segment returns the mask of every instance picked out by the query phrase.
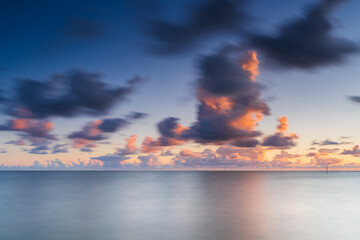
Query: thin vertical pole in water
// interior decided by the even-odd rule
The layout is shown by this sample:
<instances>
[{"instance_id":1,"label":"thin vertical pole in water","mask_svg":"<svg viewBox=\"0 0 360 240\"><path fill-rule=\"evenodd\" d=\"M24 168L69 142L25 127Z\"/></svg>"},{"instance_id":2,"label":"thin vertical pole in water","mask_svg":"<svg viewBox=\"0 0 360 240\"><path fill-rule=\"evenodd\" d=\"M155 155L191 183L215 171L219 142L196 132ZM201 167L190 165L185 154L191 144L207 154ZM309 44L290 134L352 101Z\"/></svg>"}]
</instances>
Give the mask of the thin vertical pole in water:
<instances>
[{"instance_id":1,"label":"thin vertical pole in water","mask_svg":"<svg viewBox=\"0 0 360 240\"><path fill-rule=\"evenodd\" d=\"M326 163L326 171L328 175L328 165Z\"/></svg>"}]
</instances>

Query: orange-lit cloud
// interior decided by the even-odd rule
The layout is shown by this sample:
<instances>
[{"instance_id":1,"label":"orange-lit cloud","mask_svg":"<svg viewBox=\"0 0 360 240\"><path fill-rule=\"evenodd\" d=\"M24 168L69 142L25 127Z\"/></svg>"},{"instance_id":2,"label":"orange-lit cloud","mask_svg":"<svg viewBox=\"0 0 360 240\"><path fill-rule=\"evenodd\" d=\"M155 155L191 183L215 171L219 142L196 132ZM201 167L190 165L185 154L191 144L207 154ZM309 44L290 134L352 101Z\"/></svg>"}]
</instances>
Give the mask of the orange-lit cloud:
<instances>
[{"instance_id":1,"label":"orange-lit cloud","mask_svg":"<svg viewBox=\"0 0 360 240\"><path fill-rule=\"evenodd\" d=\"M74 148L89 147L95 147L96 145L92 144L96 141L100 140L104 140L105 138L102 131L99 128L99 126L102 122L102 120L95 120L95 121L87 123L85 126L82 130L71 133L71 134L67 137L73 141L73 146Z\"/></svg>"},{"instance_id":2,"label":"orange-lit cloud","mask_svg":"<svg viewBox=\"0 0 360 240\"><path fill-rule=\"evenodd\" d=\"M177 122L179 120L176 118L169 117L158 123L158 129L161 135L161 136L154 140L150 137L146 137L143 143L141 148L142 152L147 153L155 152L160 150L165 146L171 146L178 145L182 144L185 140L182 136L183 133L189 129Z\"/></svg>"},{"instance_id":3,"label":"orange-lit cloud","mask_svg":"<svg viewBox=\"0 0 360 240\"><path fill-rule=\"evenodd\" d=\"M14 144L20 146L25 146L28 142L32 149L23 148L23 151L27 151L28 153L35 154L47 154L47 150L50 150L49 145L51 142L57 139L51 132L54 128L54 123L50 121L41 120L29 119L16 118L9 121L5 124L0 126L0 131L14 131L22 133L18 135L20 136L20 140L10 141L6 142L9 144Z\"/></svg>"},{"instance_id":4,"label":"orange-lit cloud","mask_svg":"<svg viewBox=\"0 0 360 240\"><path fill-rule=\"evenodd\" d=\"M134 153L136 150L136 146L137 136L138 135L134 134L132 135L128 138L126 140L127 142L125 148L126 149L128 153Z\"/></svg>"},{"instance_id":5,"label":"orange-lit cloud","mask_svg":"<svg viewBox=\"0 0 360 240\"><path fill-rule=\"evenodd\" d=\"M258 122L262 120L264 115L268 115L270 111L265 101L261 99L260 92L261 86L255 82L256 77L259 73L257 55L256 51L240 52L235 58L232 54L228 55L224 52L220 52L204 57L200 64L201 75L198 80L197 92L198 108L196 120L190 127L184 127L179 123L177 118L166 118L157 125L161 136L155 140L148 137L145 140L142 148L143 152L154 152L161 150L161 146L179 145L185 142L193 141L204 144L213 144L215 145L228 144L240 147L254 147L259 144L257 137L262 133L256 130Z\"/></svg>"},{"instance_id":6,"label":"orange-lit cloud","mask_svg":"<svg viewBox=\"0 0 360 240\"><path fill-rule=\"evenodd\" d=\"M265 137L265 138L262 145L265 146L273 148L288 148L292 147L296 145L295 140L299 138L295 133L287 133L288 125L287 121L288 121L286 117L282 117L278 119L279 123L277 126L277 132L272 135Z\"/></svg>"},{"instance_id":7,"label":"orange-lit cloud","mask_svg":"<svg viewBox=\"0 0 360 240\"><path fill-rule=\"evenodd\" d=\"M126 140L126 144L124 148L118 149L118 154L121 155L128 155L135 154L137 151L136 140L137 142L137 136L135 133L128 138Z\"/></svg>"},{"instance_id":8,"label":"orange-lit cloud","mask_svg":"<svg viewBox=\"0 0 360 240\"><path fill-rule=\"evenodd\" d=\"M253 81L255 81L256 76L258 76L260 72L259 71L259 63L260 63L257 58L257 52L255 51L249 51L247 56L247 60L246 58L243 64L242 62L242 68L250 73L250 79Z\"/></svg>"},{"instance_id":9,"label":"orange-lit cloud","mask_svg":"<svg viewBox=\"0 0 360 240\"><path fill-rule=\"evenodd\" d=\"M288 128L288 121L287 117L283 116L285 117L281 117L277 120L279 121L279 125L277 125L277 130L282 133L286 132Z\"/></svg>"}]
</instances>

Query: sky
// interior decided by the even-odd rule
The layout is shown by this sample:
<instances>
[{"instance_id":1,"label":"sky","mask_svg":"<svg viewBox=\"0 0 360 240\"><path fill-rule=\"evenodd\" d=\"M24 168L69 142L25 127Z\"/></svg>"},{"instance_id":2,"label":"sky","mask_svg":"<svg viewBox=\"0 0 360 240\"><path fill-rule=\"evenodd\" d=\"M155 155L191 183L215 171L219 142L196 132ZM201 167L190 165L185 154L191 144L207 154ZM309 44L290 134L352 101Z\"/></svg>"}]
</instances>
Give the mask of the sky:
<instances>
[{"instance_id":1,"label":"sky","mask_svg":"<svg viewBox=\"0 0 360 240\"><path fill-rule=\"evenodd\" d=\"M4 0L0 9L2 35L0 41L0 170L232 170L324 170L327 165L330 170L360 170L360 135L357 131L360 117L359 47L360 33L358 29L360 2L355 0L296 0L292 1L278 0L184 0L180 1L150 0L27 1L23 0L10 1Z\"/></svg>"}]
</instances>

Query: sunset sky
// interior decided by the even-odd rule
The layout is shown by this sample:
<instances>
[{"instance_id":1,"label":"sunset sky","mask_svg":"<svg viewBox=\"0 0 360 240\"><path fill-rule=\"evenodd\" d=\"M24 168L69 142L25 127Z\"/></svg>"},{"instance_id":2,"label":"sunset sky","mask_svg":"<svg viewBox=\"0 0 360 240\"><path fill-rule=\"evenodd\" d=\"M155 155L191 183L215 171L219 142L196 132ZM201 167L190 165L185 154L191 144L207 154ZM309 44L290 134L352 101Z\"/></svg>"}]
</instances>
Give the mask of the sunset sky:
<instances>
[{"instance_id":1,"label":"sunset sky","mask_svg":"<svg viewBox=\"0 0 360 240\"><path fill-rule=\"evenodd\" d=\"M104 169L127 170L142 169L177 170L217 169L262 170L323 170L327 164L330 170L360 170L360 134L359 130L360 108L360 63L359 46L360 0L292 0L195 0L168 1L164 0L92 0L84 1L4 0L0 8L2 36L0 40L0 137L0 170L15 169Z\"/></svg>"}]
</instances>

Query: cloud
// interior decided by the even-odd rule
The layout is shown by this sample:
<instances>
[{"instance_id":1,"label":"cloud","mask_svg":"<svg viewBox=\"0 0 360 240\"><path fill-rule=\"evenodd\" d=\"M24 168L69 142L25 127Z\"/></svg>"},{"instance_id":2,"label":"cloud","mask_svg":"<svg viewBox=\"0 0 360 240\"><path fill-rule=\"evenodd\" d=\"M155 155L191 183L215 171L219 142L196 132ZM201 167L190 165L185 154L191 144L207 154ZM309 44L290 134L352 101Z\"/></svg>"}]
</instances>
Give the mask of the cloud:
<instances>
[{"instance_id":1,"label":"cloud","mask_svg":"<svg viewBox=\"0 0 360 240\"><path fill-rule=\"evenodd\" d=\"M255 128L264 115L269 115L270 111L268 106L264 100L260 98L260 92L261 86L254 80L259 73L258 68L259 63L256 52L251 51L247 52L236 52L221 51L212 55L202 58L200 62L201 75L198 80L196 93L198 102L197 118L195 122L189 127L182 126L177 118L169 117L161 121L157 126L161 136L154 140L150 137L146 137L142 148L143 152L152 152L161 150L161 146L167 146L178 145L188 141L193 141L204 144L230 144L240 147L254 147L260 142L255 138L261 135ZM214 60L222 64L212 63L208 65L208 61L212 62Z\"/></svg>"},{"instance_id":2,"label":"cloud","mask_svg":"<svg viewBox=\"0 0 360 240\"><path fill-rule=\"evenodd\" d=\"M54 127L54 126L53 122L49 121L38 120L28 119L15 118L7 122L6 124L0 125L0 131L13 131L22 132L26 134L30 137L40 138L44 138L52 140L56 139L54 135L50 134L50 132Z\"/></svg>"},{"instance_id":3,"label":"cloud","mask_svg":"<svg viewBox=\"0 0 360 240\"><path fill-rule=\"evenodd\" d=\"M359 145L354 146L352 149L346 150L348 149L344 149L340 154L345 155L352 155L354 157L360 157L360 150Z\"/></svg>"},{"instance_id":4,"label":"cloud","mask_svg":"<svg viewBox=\"0 0 360 240\"><path fill-rule=\"evenodd\" d=\"M138 160L132 160L130 157L138 152L137 146L136 148L137 135L134 134L126 139L126 143L124 148L117 149L115 153L105 155L91 158L91 159L99 161L103 163L103 168L126 168L149 167L151 163L155 163L159 159L155 159L154 155L142 156L138 156Z\"/></svg>"},{"instance_id":5,"label":"cloud","mask_svg":"<svg viewBox=\"0 0 360 240\"><path fill-rule=\"evenodd\" d=\"M246 15L243 11L243 0L207 0L199 2L202 3L189 11L187 15L177 22L173 22L168 20L153 19L149 26L148 31L155 41L152 47L152 51L157 54L172 54L182 52L190 49L208 40L217 35L232 34L239 32L243 23L246 19Z\"/></svg>"},{"instance_id":6,"label":"cloud","mask_svg":"<svg viewBox=\"0 0 360 240\"><path fill-rule=\"evenodd\" d=\"M248 168L255 167L259 162L263 161L264 153L261 149L244 149L233 147L220 147L215 151L210 149L206 149L201 152L195 152L188 149L184 149L174 157L174 162L175 166L180 167L219 168L240 168L238 167Z\"/></svg>"},{"instance_id":7,"label":"cloud","mask_svg":"<svg viewBox=\"0 0 360 240\"><path fill-rule=\"evenodd\" d=\"M334 158L335 157L331 158L315 158L311 160L310 165L316 165L323 166L330 165L328 166L333 165L337 165L343 162L343 160L338 158Z\"/></svg>"},{"instance_id":8,"label":"cloud","mask_svg":"<svg viewBox=\"0 0 360 240\"><path fill-rule=\"evenodd\" d=\"M301 160L302 155L298 154L293 154L288 152L282 149L280 153L275 155L270 161L264 161L260 166L260 168L271 169L290 169L305 168L309 167L307 164L302 161Z\"/></svg>"},{"instance_id":9,"label":"cloud","mask_svg":"<svg viewBox=\"0 0 360 240\"><path fill-rule=\"evenodd\" d=\"M270 150L261 147L253 148L241 148L230 146L221 146L214 150L209 148L199 152L188 149L183 149L177 153L165 154L160 153L158 154L152 153L147 155L133 156L123 156L119 151L112 154L108 154L103 156L93 157L87 162L81 161L65 163L59 160L53 160L42 163L35 161L31 166L10 166L0 165L0 169L13 170L29 170L34 169L45 170L58 169L67 170L76 169L80 170L101 169L117 169L121 170L130 169L194 169L233 169L256 170L277 170L281 169L304 170L315 170L324 169L325 165L331 166L330 169L339 170L343 169L360 168L360 164L355 162L345 162L341 159L333 155L337 154L337 149L321 149L317 152L303 154L293 153L283 150L274 155L272 159L267 159L266 152ZM357 151L359 147L354 147ZM312 158L309 160L305 159Z\"/></svg>"},{"instance_id":10,"label":"cloud","mask_svg":"<svg viewBox=\"0 0 360 240\"><path fill-rule=\"evenodd\" d=\"M357 103L360 103L360 96L351 96L347 98L349 98L349 100L350 100Z\"/></svg>"},{"instance_id":11,"label":"cloud","mask_svg":"<svg viewBox=\"0 0 360 240\"><path fill-rule=\"evenodd\" d=\"M9 144L13 144L19 146L24 146L26 144L24 139L20 139L18 140L11 140L4 143Z\"/></svg>"},{"instance_id":12,"label":"cloud","mask_svg":"<svg viewBox=\"0 0 360 240\"><path fill-rule=\"evenodd\" d=\"M151 152L155 152L159 150L161 150L162 147L167 146L179 145L183 143L185 141L183 140L181 134L189 128L187 128L178 123L179 119L177 118L172 117L168 117L158 123L157 127L159 132L161 136L154 140L150 137L146 137L142 145L142 152L148 153Z\"/></svg>"},{"instance_id":13,"label":"cloud","mask_svg":"<svg viewBox=\"0 0 360 240\"><path fill-rule=\"evenodd\" d=\"M160 164L158 156L152 155L153 154L143 156L139 156L135 159L131 159L130 153L125 155L123 151L118 151L114 153L101 156L93 157L90 159L98 161L102 163L102 167L106 169L133 169L155 167L162 165Z\"/></svg>"},{"instance_id":14,"label":"cloud","mask_svg":"<svg viewBox=\"0 0 360 240\"><path fill-rule=\"evenodd\" d=\"M322 0L318 4L308 8L303 17L287 22L281 26L277 34L272 36L261 34L255 34L251 37L250 44L255 48L264 53L277 64L283 67L291 67L307 69L338 63L343 61L346 56L350 54L358 51L358 46L351 41L336 37L332 35L333 25L330 21L328 16L331 10L335 8L338 4L344 0Z\"/></svg>"},{"instance_id":15,"label":"cloud","mask_svg":"<svg viewBox=\"0 0 360 240\"><path fill-rule=\"evenodd\" d=\"M101 81L101 75L97 73L92 73L79 70L74 70L65 75L59 74L54 76L45 82L29 79L23 79L19 80L19 85L17 89L17 97L8 108L8 114L24 118L43 118L55 116L66 117L73 117L81 114L98 115L104 114L116 103L125 100L128 95L134 91L134 87L143 80L138 76L127 80L125 87L109 87L105 82Z\"/></svg>"},{"instance_id":16,"label":"cloud","mask_svg":"<svg viewBox=\"0 0 360 240\"><path fill-rule=\"evenodd\" d=\"M28 151L27 152L31 154L48 154L48 152L46 151L50 150L50 149L47 144L41 144L39 145L38 145Z\"/></svg>"},{"instance_id":17,"label":"cloud","mask_svg":"<svg viewBox=\"0 0 360 240\"><path fill-rule=\"evenodd\" d=\"M85 140L94 141L103 140L107 138L103 135L103 133L99 127L102 122L101 120L95 120L95 121L87 123L83 128L82 130L78 131L76 131L68 135L68 138L71 139L81 139Z\"/></svg>"},{"instance_id":18,"label":"cloud","mask_svg":"<svg viewBox=\"0 0 360 240\"><path fill-rule=\"evenodd\" d=\"M280 133L276 133L272 135L265 138L263 143L262 144L263 146L274 147L283 148L287 148L291 147L296 146L296 143L294 141L294 140L299 138L295 135L284 135Z\"/></svg>"},{"instance_id":19,"label":"cloud","mask_svg":"<svg viewBox=\"0 0 360 240\"><path fill-rule=\"evenodd\" d=\"M295 140L299 138L295 133L288 133L286 132L288 128L288 121L286 117L282 117L278 119L279 123L277 126L277 132L272 135L265 137L265 138L262 144L263 146L279 148L288 148L292 147L296 145Z\"/></svg>"},{"instance_id":20,"label":"cloud","mask_svg":"<svg viewBox=\"0 0 360 240\"><path fill-rule=\"evenodd\" d=\"M158 151L162 149L161 142L158 138L158 140L152 140L154 139L150 137L146 137L142 144L141 150L143 153L147 153L154 152Z\"/></svg>"},{"instance_id":21,"label":"cloud","mask_svg":"<svg viewBox=\"0 0 360 240\"><path fill-rule=\"evenodd\" d=\"M138 160L140 161L139 167L141 168L156 167L161 165L160 160L159 162L159 157L153 154L148 154L150 155L142 156L138 156Z\"/></svg>"},{"instance_id":22,"label":"cloud","mask_svg":"<svg viewBox=\"0 0 360 240\"><path fill-rule=\"evenodd\" d=\"M63 153L67 153L68 151L68 149L66 148L68 144L55 144L52 149L52 154Z\"/></svg>"},{"instance_id":23,"label":"cloud","mask_svg":"<svg viewBox=\"0 0 360 240\"><path fill-rule=\"evenodd\" d=\"M144 118L148 116L148 114L140 112L131 112L126 118L129 120L136 120Z\"/></svg>"},{"instance_id":24,"label":"cloud","mask_svg":"<svg viewBox=\"0 0 360 240\"><path fill-rule=\"evenodd\" d=\"M175 154L170 150L164 150L166 151L162 151L160 154L160 156L174 156Z\"/></svg>"},{"instance_id":25,"label":"cloud","mask_svg":"<svg viewBox=\"0 0 360 240\"><path fill-rule=\"evenodd\" d=\"M257 59L257 54L254 52L249 52L248 59L238 59L243 60L242 67L239 66L239 62L231 58L227 54L220 52L216 54L202 57L200 61L200 66L201 76L198 81L200 89L210 94L221 96L227 96L235 94L258 87L253 81L257 74L259 61Z\"/></svg>"},{"instance_id":26,"label":"cloud","mask_svg":"<svg viewBox=\"0 0 360 240\"><path fill-rule=\"evenodd\" d=\"M117 149L117 151L111 154L90 158L103 162L103 167L106 168L132 169L155 168L164 168L169 167L169 164L161 161L159 156L172 156L169 151L163 154L157 155L152 153L147 155L139 155L134 159L134 155L138 153L138 150L136 146L137 135L133 134L130 137L126 139L126 144L124 148ZM141 152L146 152L145 150Z\"/></svg>"},{"instance_id":27,"label":"cloud","mask_svg":"<svg viewBox=\"0 0 360 240\"><path fill-rule=\"evenodd\" d=\"M115 169L118 168L123 168L125 161L130 159L130 157L125 156L121 156L117 154L110 154L103 156L93 157L90 159L94 160L99 161L102 163L102 167L105 168Z\"/></svg>"},{"instance_id":28,"label":"cloud","mask_svg":"<svg viewBox=\"0 0 360 240\"><path fill-rule=\"evenodd\" d=\"M118 150L118 153L123 156L128 155L135 154L137 151L136 143L137 139L137 135L133 134L128 138L126 140L126 144L124 148Z\"/></svg>"},{"instance_id":29,"label":"cloud","mask_svg":"<svg viewBox=\"0 0 360 240\"><path fill-rule=\"evenodd\" d=\"M294 158L299 158L303 156L299 154L292 154L284 150L281 150L280 154L276 154L273 159L272 161L280 161L278 162L285 160L291 159Z\"/></svg>"},{"instance_id":30,"label":"cloud","mask_svg":"<svg viewBox=\"0 0 360 240\"><path fill-rule=\"evenodd\" d=\"M129 123L127 120L119 118L113 118L111 119L106 119L102 120L101 124L99 124L98 128L103 132L114 132L122 128L128 124Z\"/></svg>"},{"instance_id":31,"label":"cloud","mask_svg":"<svg viewBox=\"0 0 360 240\"><path fill-rule=\"evenodd\" d=\"M305 155L307 157L322 157L322 158L327 156L331 154L335 154L340 149L334 148L331 149L327 148L322 148L317 151L319 152L310 152Z\"/></svg>"},{"instance_id":32,"label":"cloud","mask_svg":"<svg viewBox=\"0 0 360 240\"><path fill-rule=\"evenodd\" d=\"M13 166L4 165L4 164L0 165L0 169L3 170L84 170L101 169L103 163L99 161L96 160L84 161L79 160L75 162L73 161L69 163L65 163L62 161L58 159L54 160L48 160L44 163L42 163L38 161L34 161L32 165L28 166L17 165Z\"/></svg>"},{"instance_id":33,"label":"cloud","mask_svg":"<svg viewBox=\"0 0 360 240\"><path fill-rule=\"evenodd\" d=\"M328 139L321 141L314 140L311 145L327 146L328 145L344 145L351 144L352 142L336 141Z\"/></svg>"},{"instance_id":34,"label":"cloud","mask_svg":"<svg viewBox=\"0 0 360 240\"><path fill-rule=\"evenodd\" d=\"M114 118L100 119L87 123L81 130L73 132L67 136L68 138L73 140L74 147L79 148L84 146L87 147L81 150L90 152L90 148L97 146L91 143L98 141L101 141L109 138L110 136L109 134L120 130L129 125L133 120L137 120L142 118L146 116L146 114L137 112L136 113L132 113L128 115L124 118Z\"/></svg>"},{"instance_id":35,"label":"cloud","mask_svg":"<svg viewBox=\"0 0 360 240\"><path fill-rule=\"evenodd\" d=\"M89 153L93 152L92 148L90 147L84 147L79 150L83 152L88 152Z\"/></svg>"},{"instance_id":36,"label":"cloud","mask_svg":"<svg viewBox=\"0 0 360 240\"><path fill-rule=\"evenodd\" d=\"M0 151L0 153L7 153L7 150L3 148L1 148Z\"/></svg>"},{"instance_id":37,"label":"cloud","mask_svg":"<svg viewBox=\"0 0 360 240\"><path fill-rule=\"evenodd\" d=\"M262 134L255 130L258 121L262 119L263 115L268 115L270 111L265 101L260 98L260 92L261 86L254 81L257 74L258 64L257 56L256 52L251 51L239 56L236 52L228 53L220 52L202 59L201 70L201 76L198 81L197 97L199 102L197 120L188 130L184 131L183 135L185 139L191 139L203 143L222 143L228 141L233 141L238 144L244 142L247 147L250 141L256 143L253 138ZM221 64L206 64L207 60L211 62L214 59L218 59L214 62L221 62ZM235 54L235 57L230 56ZM221 85L226 85L220 88Z\"/></svg>"}]
</instances>

